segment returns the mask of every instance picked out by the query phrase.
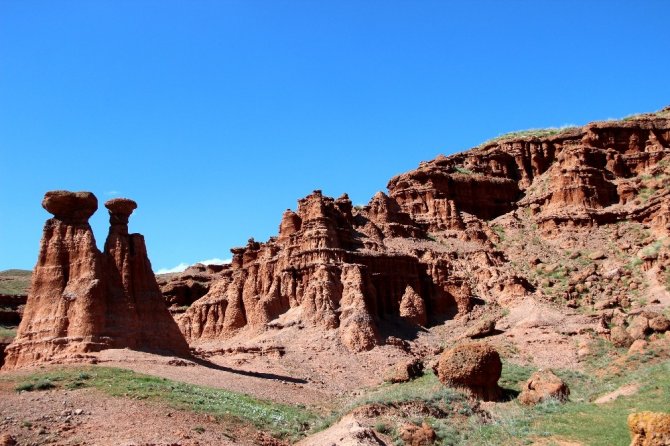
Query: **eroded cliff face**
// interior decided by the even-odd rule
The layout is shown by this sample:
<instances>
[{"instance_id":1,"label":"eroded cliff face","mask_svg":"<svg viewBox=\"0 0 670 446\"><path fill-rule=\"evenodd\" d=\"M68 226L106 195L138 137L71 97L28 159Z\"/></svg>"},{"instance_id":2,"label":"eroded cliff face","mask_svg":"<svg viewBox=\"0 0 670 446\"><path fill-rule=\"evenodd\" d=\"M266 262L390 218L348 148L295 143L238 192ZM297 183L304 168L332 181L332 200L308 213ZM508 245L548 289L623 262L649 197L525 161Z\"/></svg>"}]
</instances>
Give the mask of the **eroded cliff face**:
<instances>
[{"instance_id":1,"label":"eroded cliff face","mask_svg":"<svg viewBox=\"0 0 670 446\"><path fill-rule=\"evenodd\" d=\"M346 195L334 200L317 191L299 201L297 211L287 210L281 220L278 236L262 244L251 239L246 247L233 249L233 263L213 275L208 293L177 318L181 329L191 344L227 339L247 330L262 331L283 313L298 311L302 322L338 332L340 341L351 351L367 350L385 342L389 326L426 327L460 315L467 317L475 302L496 302L544 293L542 281L524 253L524 237L539 237L540 242L558 236L567 229L576 230L619 222L637 222L667 236L670 205L666 185L670 180L668 157L670 153L670 109L621 121L592 123L584 127L502 138L460 154L421 163L419 168L389 180L388 195L378 192L365 207L354 208ZM554 243L559 251L587 246L582 235L568 236L566 244ZM520 244L503 243L505 229L519 235ZM565 297L570 302L576 277L566 286Z\"/></svg>"},{"instance_id":2,"label":"eroded cliff face","mask_svg":"<svg viewBox=\"0 0 670 446\"><path fill-rule=\"evenodd\" d=\"M131 348L164 351L176 354L188 354L188 347L166 309L148 261L142 237L137 234L128 235L127 228L128 217L136 205L130 200L114 200L108 203L112 225L104 254L98 250L88 219L98 208L97 198L90 192L53 191L46 193L42 206L55 216L46 222L24 314L15 339L7 348L4 368L8 369L48 361L57 361L108 348Z\"/></svg>"},{"instance_id":3,"label":"eroded cliff face","mask_svg":"<svg viewBox=\"0 0 670 446\"><path fill-rule=\"evenodd\" d=\"M658 113L648 114L622 121L596 122L580 128L558 131L553 135L503 138L463 153L448 157L441 156L430 162L422 163L418 169L395 177L388 184L389 196L422 227L431 232L462 228L459 217L465 213L486 221L518 209L530 209L540 227L549 231L566 226L589 226L614 222L628 218L642 218L655 213L660 203L642 203L636 208L623 208L638 191L635 181L639 174L667 159L670 136L670 112L665 109Z\"/></svg>"},{"instance_id":4,"label":"eroded cliff face","mask_svg":"<svg viewBox=\"0 0 670 446\"><path fill-rule=\"evenodd\" d=\"M347 195L335 199L324 196L318 190L299 201L297 211L286 210L279 226L279 235L265 243L250 240L246 247L233 249L233 261L220 273L222 277L213 284L208 294L193 304L179 319L180 328L192 343L222 339L235 335L242 328L261 330L269 323L292 308L299 308L304 322L330 330L339 330L341 342L351 351L367 350L385 341L380 334L383 323L399 321L409 326L421 326L468 311L472 294L454 268L447 267L448 255L427 249L424 253L401 244L408 236L425 237L424 231L385 194L379 193L363 209L354 209Z\"/></svg>"}]
</instances>

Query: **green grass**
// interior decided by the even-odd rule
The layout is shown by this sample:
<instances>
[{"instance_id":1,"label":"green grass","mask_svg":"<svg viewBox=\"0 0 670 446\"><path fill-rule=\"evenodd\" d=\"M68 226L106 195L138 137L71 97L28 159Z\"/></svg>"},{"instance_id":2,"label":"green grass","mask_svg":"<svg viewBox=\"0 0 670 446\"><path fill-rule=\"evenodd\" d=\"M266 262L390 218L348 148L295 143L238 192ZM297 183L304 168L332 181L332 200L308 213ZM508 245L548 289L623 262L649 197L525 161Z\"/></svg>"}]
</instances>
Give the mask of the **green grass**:
<instances>
[{"instance_id":1,"label":"green grass","mask_svg":"<svg viewBox=\"0 0 670 446\"><path fill-rule=\"evenodd\" d=\"M547 128L531 129L509 132L488 140L484 142L481 146L486 145L504 140L531 137L544 137L551 136L567 132L579 128L574 126L564 126L566 127L554 128Z\"/></svg>"},{"instance_id":2,"label":"green grass","mask_svg":"<svg viewBox=\"0 0 670 446\"><path fill-rule=\"evenodd\" d=\"M295 439L302 437L311 429L317 420L317 415L302 407L280 404L225 390L193 385L141 374L118 368L96 367L73 369L69 368L34 374L24 378L15 387L17 391L45 390L54 387L68 389L88 387L94 388L112 396L166 403L176 409L209 414L232 421L250 424L259 429L270 433L280 438Z\"/></svg>"},{"instance_id":3,"label":"green grass","mask_svg":"<svg viewBox=\"0 0 670 446\"><path fill-rule=\"evenodd\" d=\"M474 174L474 172L468 169L461 166L455 166L454 169L457 173L465 174L466 175L470 175Z\"/></svg>"},{"instance_id":4,"label":"green grass","mask_svg":"<svg viewBox=\"0 0 670 446\"><path fill-rule=\"evenodd\" d=\"M17 331L17 327L9 326L0 326L0 339L5 338L14 338L16 335Z\"/></svg>"},{"instance_id":5,"label":"green grass","mask_svg":"<svg viewBox=\"0 0 670 446\"><path fill-rule=\"evenodd\" d=\"M426 370L424 375L414 380L405 383L393 384L384 384L375 390L355 402L352 407L356 407L361 405L377 403L381 404L400 403L416 401L439 404L444 403L448 404L454 401L462 401L466 398L460 393L453 389L443 386L431 370Z\"/></svg>"},{"instance_id":6,"label":"green grass","mask_svg":"<svg viewBox=\"0 0 670 446\"><path fill-rule=\"evenodd\" d=\"M638 195L643 202L647 202L652 195L653 195L654 191L653 189L646 187L639 189Z\"/></svg>"},{"instance_id":7,"label":"green grass","mask_svg":"<svg viewBox=\"0 0 670 446\"><path fill-rule=\"evenodd\" d=\"M491 227L495 233L496 233L502 243L503 242L507 239L506 238L505 227L496 224L491 226Z\"/></svg>"},{"instance_id":8,"label":"green grass","mask_svg":"<svg viewBox=\"0 0 670 446\"><path fill-rule=\"evenodd\" d=\"M27 270L9 269L11 270L0 271L0 294L10 294L8 295L26 294L30 284L32 271Z\"/></svg>"},{"instance_id":9,"label":"green grass","mask_svg":"<svg viewBox=\"0 0 670 446\"><path fill-rule=\"evenodd\" d=\"M496 405L492 410L492 419L482 418L481 413L459 392L441 385L431 370L418 379L406 383L381 385L354 403L351 408L366 404L382 404L394 409L402 406L413 407L419 402L429 408L440 409L445 416L437 418L433 415L415 416L409 419L398 419L397 415L382 414L376 423L399 444L398 429L401 423L409 421L418 424L425 421L437 432L437 445L479 446L487 445L518 445L531 444L539 438L574 440L586 445L603 446L629 445L630 440L626 422L628 414L642 410L667 411L670 406L670 361L659 352L649 351L639 357L633 356L622 362L626 351L614 348L607 340L592 344L592 358L586 362L584 371L561 369L554 370L569 386L571 393L568 403L550 400L532 407L521 406L515 399ZM504 361L499 385L508 391L520 391L523 384L537 368ZM630 383L638 383L640 387L638 394L620 398L608 404L597 405L592 402L597 397ZM620 366L611 368L615 362ZM436 411L426 410L426 414Z\"/></svg>"},{"instance_id":10,"label":"green grass","mask_svg":"<svg viewBox=\"0 0 670 446\"><path fill-rule=\"evenodd\" d=\"M642 366L638 369L596 378L589 374L571 371L558 371L558 375L567 382L571 390L570 401L564 404L551 400L532 407L524 407L515 402L506 403L494 411L494 421L488 424L470 424L467 444L477 445L496 444L505 445L524 444L537 437L558 437L577 441L594 446L625 446L631 443L626 421L628 414L645 410L658 411L667 411L670 406L670 362L666 361L648 366ZM607 404L597 405L590 401L596 397L630 382L640 383L641 387L637 394L620 398Z\"/></svg>"}]
</instances>

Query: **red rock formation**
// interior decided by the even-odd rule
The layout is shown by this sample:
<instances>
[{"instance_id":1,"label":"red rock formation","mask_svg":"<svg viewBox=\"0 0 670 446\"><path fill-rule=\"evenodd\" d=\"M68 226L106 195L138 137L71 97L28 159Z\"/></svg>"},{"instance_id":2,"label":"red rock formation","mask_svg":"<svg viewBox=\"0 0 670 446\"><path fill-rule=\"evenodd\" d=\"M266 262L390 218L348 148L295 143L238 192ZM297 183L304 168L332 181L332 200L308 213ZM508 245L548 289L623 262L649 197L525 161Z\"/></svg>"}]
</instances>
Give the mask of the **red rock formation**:
<instances>
[{"instance_id":1,"label":"red rock formation","mask_svg":"<svg viewBox=\"0 0 670 446\"><path fill-rule=\"evenodd\" d=\"M110 214L110 229L105 245L104 255L106 260L107 288L106 334L122 346L130 348L170 353L181 355L188 355L189 349L175 322L167 310L150 264L143 235L139 234L128 234L128 218L137 205L133 200L119 198L105 202Z\"/></svg>"},{"instance_id":2,"label":"red rock formation","mask_svg":"<svg viewBox=\"0 0 670 446\"><path fill-rule=\"evenodd\" d=\"M285 211L277 237L261 244L251 239L246 247L232 249L233 259L231 266L220 273L223 277L213 284L208 294L196 302L179 319L180 328L192 342L230 337L243 327L262 331L266 324L292 308L299 307L305 322L328 329L338 329L342 343L352 351L368 350L383 341L379 334L379 324L387 320L404 318L411 325L426 325L429 321L429 312L434 319L455 314L467 307L470 295L459 295L457 299L445 289L446 283L435 284L428 272L430 268L414 255L385 247L384 240L410 235L420 236L423 232L406 214L401 212L395 202L383 194L377 194L369 205L360 210L352 209L351 202L346 195L335 200L316 192L299 201L297 212ZM452 275L446 272L443 276L453 280Z\"/></svg>"},{"instance_id":3,"label":"red rock formation","mask_svg":"<svg viewBox=\"0 0 670 446\"><path fill-rule=\"evenodd\" d=\"M7 348L4 369L32 364L60 355L70 355L99 350L110 345L103 335L104 325L104 267L88 219L97 210L97 200L93 194L86 192L53 191L45 195L42 206L55 216L45 223L38 259L32 277L32 283L23 318L14 342Z\"/></svg>"},{"instance_id":4,"label":"red rock formation","mask_svg":"<svg viewBox=\"0 0 670 446\"><path fill-rule=\"evenodd\" d=\"M489 345L480 343L469 343L457 347L444 353L440 357L436 367L436 374L442 383L448 386L466 389L476 397L488 401L497 401L502 393L497 383L501 375L502 363L498 352Z\"/></svg>"},{"instance_id":5,"label":"red rock formation","mask_svg":"<svg viewBox=\"0 0 670 446\"><path fill-rule=\"evenodd\" d=\"M196 264L189 267L181 273L171 273L163 275L158 275L156 278L164 298L166 304L173 314L183 312L183 307L187 307L197 300L204 296L209 290L213 281L219 277L219 273L225 268L225 265L210 265Z\"/></svg>"},{"instance_id":6,"label":"red rock formation","mask_svg":"<svg viewBox=\"0 0 670 446\"><path fill-rule=\"evenodd\" d=\"M195 302L179 319L179 326L192 343L230 338L246 329L261 331L269 322L292 309L299 312L303 322L339 332L340 341L352 351L366 350L384 342L385 324L401 321L416 328L470 313L474 302L508 302L523 299L534 293L542 295L542 282L528 272L523 252L505 252L501 245L504 238L494 229L529 229L532 236L551 238L566 229L596 226L621 221L639 221L659 235L670 235L670 114L668 110L623 121L595 123L579 128L500 138L464 153L420 163L419 168L389 180L387 195L379 191L366 206L353 208L346 194L337 199L324 197L319 190L299 201L297 211L287 210L281 220L278 236L262 244L251 239L246 247L232 249L233 261L212 281L207 294ZM646 270L667 260L663 250L657 257L644 259ZM566 299L579 292L574 276L566 286Z\"/></svg>"},{"instance_id":7,"label":"red rock formation","mask_svg":"<svg viewBox=\"0 0 670 446\"><path fill-rule=\"evenodd\" d=\"M19 324L22 317L27 297L26 295L10 295L0 294L0 325L8 325L13 326Z\"/></svg>"},{"instance_id":8,"label":"red rock formation","mask_svg":"<svg viewBox=\"0 0 670 446\"><path fill-rule=\"evenodd\" d=\"M55 215L45 223L37 264L32 275L32 283L25 310L16 338L6 350L5 368L13 368L110 348L136 348L168 351L177 354L188 354L188 348L164 306L149 264L141 235L127 234L127 219L136 205L129 200L116 200L109 204L112 225L104 256L98 249L88 220L97 208L97 198L90 192L53 191L46 194L42 204L45 209Z\"/></svg>"}]
</instances>

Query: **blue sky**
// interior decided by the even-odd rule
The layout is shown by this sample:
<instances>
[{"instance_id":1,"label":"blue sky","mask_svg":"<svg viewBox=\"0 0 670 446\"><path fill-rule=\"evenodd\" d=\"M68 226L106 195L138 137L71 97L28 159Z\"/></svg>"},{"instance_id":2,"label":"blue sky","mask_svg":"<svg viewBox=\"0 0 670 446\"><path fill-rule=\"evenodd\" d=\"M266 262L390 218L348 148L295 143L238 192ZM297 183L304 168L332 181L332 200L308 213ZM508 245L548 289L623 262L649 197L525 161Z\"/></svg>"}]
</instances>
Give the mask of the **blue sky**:
<instances>
[{"instance_id":1,"label":"blue sky","mask_svg":"<svg viewBox=\"0 0 670 446\"><path fill-rule=\"evenodd\" d=\"M317 188L334 197L347 191L355 204L363 204L392 177L438 155L462 151L498 134L518 129L575 124L659 109L670 103L669 1L463 1L174 1L166 0L64 1L0 0L0 269L34 267L44 220L50 216L39 206L44 192L54 189L89 190L98 196L101 208L91 220L100 247L107 233L107 215L102 203L113 196L133 197L140 205L131 219L131 230L145 234L154 270L205 259L230 257L229 247L243 245L251 235L261 241L276 233L283 209L296 207L296 200Z\"/></svg>"}]
</instances>

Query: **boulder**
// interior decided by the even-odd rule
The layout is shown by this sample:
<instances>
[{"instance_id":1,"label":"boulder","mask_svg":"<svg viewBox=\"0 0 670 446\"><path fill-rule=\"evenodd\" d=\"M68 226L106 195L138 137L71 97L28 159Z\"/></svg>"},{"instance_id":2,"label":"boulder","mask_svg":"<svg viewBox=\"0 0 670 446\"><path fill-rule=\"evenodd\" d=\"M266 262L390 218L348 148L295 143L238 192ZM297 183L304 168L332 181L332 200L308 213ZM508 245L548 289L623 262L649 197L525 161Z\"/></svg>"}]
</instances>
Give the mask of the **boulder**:
<instances>
[{"instance_id":1,"label":"boulder","mask_svg":"<svg viewBox=\"0 0 670 446\"><path fill-rule=\"evenodd\" d=\"M469 338L476 339L485 337L490 336L495 333L496 319L485 319L478 322L464 333L463 337L467 337Z\"/></svg>"},{"instance_id":2,"label":"boulder","mask_svg":"<svg viewBox=\"0 0 670 446\"><path fill-rule=\"evenodd\" d=\"M497 383L501 375L502 363L498 352L488 344L480 343L467 343L445 352L440 357L436 366L436 372L439 379L444 385L465 389L478 398L487 401L497 401L501 395L501 390Z\"/></svg>"},{"instance_id":3,"label":"boulder","mask_svg":"<svg viewBox=\"0 0 670 446\"><path fill-rule=\"evenodd\" d=\"M632 439L630 446L665 446L670 445L670 413L654 412L645 411L645 412L634 413L629 415L627 421Z\"/></svg>"},{"instance_id":4,"label":"boulder","mask_svg":"<svg viewBox=\"0 0 670 446\"><path fill-rule=\"evenodd\" d=\"M47 192L42 201L42 207L50 213L54 215L56 219L72 223L80 223L87 224L89 218L94 214L98 207L98 202L96 197L90 192L73 192L61 190Z\"/></svg>"},{"instance_id":5,"label":"boulder","mask_svg":"<svg viewBox=\"0 0 670 446\"><path fill-rule=\"evenodd\" d=\"M614 346L619 347L623 347L627 348L631 346L634 340L629 334L626 329L620 326L616 326L611 329L610 335L610 339Z\"/></svg>"},{"instance_id":6,"label":"boulder","mask_svg":"<svg viewBox=\"0 0 670 446\"><path fill-rule=\"evenodd\" d=\"M17 442L15 438L11 435L7 433L4 433L0 434L0 446L17 446Z\"/></svg>"},{"instance_id":7,"label":"boulder","mask_svg":"<svg viewBox=\"0 0 670 446\"><path fill-rule=\"evenodd\" d=\"M638 315L633 318L626 330L631 338L634 340L645 339L646 335L650 333L649 321L644 315Z\"/></svg>"},{"instance_id":8,"label":"boulder","mask_svg":"<svg viewBox=\"0 0 670 446\"><path fill-rule=\"evenodd\" d=\"M648 323L650 329L657 333L663 333L670 330L670 320L663 315L659 315L649 320L649 325Z\"/></svg>"},{"instance_id":9,"label":"boulder","mask_svg":"<svg viewBox=\"0 0 670 446\"><path fill-rule=\"evenodd\" d=\"M400 383L407 382L416 378L423 374L424 365L422 361L417 358L401 361L394 365L387 373L385 381L392 383Z\"/></svg>"},{"instance_id":10,"label":"boulder","mask_svg":"<svg viewBox=\"0 0 670 446\"><path fill-rule=\"evenodd\" d=\"M524 385L522 391L518 397L520 403L526 405L534 405L551 398L561 401L566 401L570 393L567 384L550 370L541 370L534 373Z\"/></svg>"}]
</instances>

